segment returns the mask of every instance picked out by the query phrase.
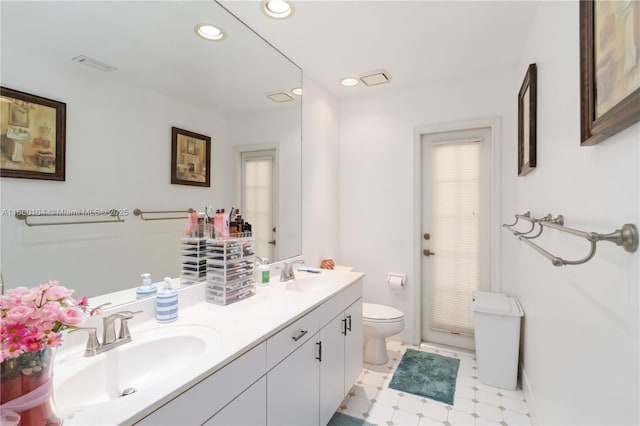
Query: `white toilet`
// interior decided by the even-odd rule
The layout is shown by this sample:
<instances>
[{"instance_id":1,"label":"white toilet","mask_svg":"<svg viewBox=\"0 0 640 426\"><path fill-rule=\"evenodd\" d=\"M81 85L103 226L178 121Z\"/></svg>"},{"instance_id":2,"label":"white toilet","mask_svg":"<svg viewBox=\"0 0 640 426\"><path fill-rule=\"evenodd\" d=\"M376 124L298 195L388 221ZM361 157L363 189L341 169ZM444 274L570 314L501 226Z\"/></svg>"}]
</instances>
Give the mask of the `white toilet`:
<instances>
[{"instance_id":1,"label":"white toilet","mask_svg":"<svg viewBox=\"0 0 640 426\"><path fill-rule=\"evenodd\" d=\"M368 303L363 303L363 318L364 362L371 364L385 364L388 360L386 348L386 338L404 331L404 316L403 312L390 306Z\"/></svg>"}]
</instances>

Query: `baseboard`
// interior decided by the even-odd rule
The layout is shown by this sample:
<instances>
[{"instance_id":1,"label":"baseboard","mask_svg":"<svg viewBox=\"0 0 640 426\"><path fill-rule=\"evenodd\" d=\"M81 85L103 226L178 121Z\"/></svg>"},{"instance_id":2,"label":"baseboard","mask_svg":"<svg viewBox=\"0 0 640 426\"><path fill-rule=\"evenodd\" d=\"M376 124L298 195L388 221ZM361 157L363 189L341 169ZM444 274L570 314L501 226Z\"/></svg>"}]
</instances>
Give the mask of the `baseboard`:
<instances>
[{"instance_id":1,"label":"baseboard","mask_svg":"<svg viewBox=\"0 0 640 426\"><path fill-rule=\"evenodd\" d=\"M422 348L425 348L441 350L467 355L475 358L475 351L468 349L450 346L431 342L421 342L419 346Z\"/></svg>"},{"instance_id":2,"label":"baseboard","mask_svg":"<svg viewBox=\"0 0 640 426\"><path fill-rule=\"evenodd\" d=\"M530 382L527 376L526 371L522 365L521 367L521 380L522 388L529 412L529 417L530 415L532 425L539 425L543 424L539 417L538 412L532 390Z\"/></svg>"}]
</instances>

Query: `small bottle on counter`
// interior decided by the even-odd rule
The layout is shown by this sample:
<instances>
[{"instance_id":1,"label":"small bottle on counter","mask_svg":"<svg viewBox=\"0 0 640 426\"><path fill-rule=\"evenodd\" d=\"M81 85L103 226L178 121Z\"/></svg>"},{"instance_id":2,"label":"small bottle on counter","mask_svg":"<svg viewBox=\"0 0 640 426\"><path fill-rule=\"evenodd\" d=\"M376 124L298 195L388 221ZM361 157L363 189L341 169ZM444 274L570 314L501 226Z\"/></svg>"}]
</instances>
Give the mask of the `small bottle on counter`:
<instances>
[{"instance_id":1,"label":"small bottle on counter","mask_svg":"<svg viewBox=\"0 0 640 426\"><path fill-rule=\"evenodd\" d=\"M221 238L223 225L223 218L222 214L218 208L215 213L213 218L214 228L214 238L218 239Z\"/></svg>"},{"instance_id":2,"label":"small bottle on counter","mask_svg":"<svg viewBox=\"0 0 640 426\"><path fill-rule=\"evenodd\" d=\"M257 257L258 266L257 268L260 275L260 281L262 285L266 285L269 284L270 280L270 268L268 264L268 259L264 258Z\"/></svg>"},{"instance_id":3,"label":"small bottle on counter","mask_svg":"<svg viewBox=\"0 0 640 426\"><path fill-rule=\"evenodd\" d=\"M242 234L239 236L244 236L245 229L244 225L245 223L240 213L239 209L236 209L236 216L235 220L237 224L237 229L239 234Z\"/></svg>"},{"instance_id":4,"label":"small bottle on counter","mask_svg":"<svg viewBox=\"0 0 640 426\"><path fill-rule=\"evenodd\" d=\"M176 320L178 316L178 293L176 289L172 288L172 281L170 277L164 277L164 284L162 289L158 291L156 299L156 320L160 323L168 323Z\"/></svg>"},{"instance_id":5,"label":"small bottle on counter","mask_svg":"<svg viewBox=\"0 0 640 426\"><path fill-rule=\"evenodd\" d=\"M220 238L224 239L228 239L230 235L230 230L229 215L230 214L226 213L224 209L221 210L222 218L222 229L221 236Z\"/></svg>"},{"instance_id":6,"label":"small bottle on counter","mask_svg":"<svg viewBox=\"0 0 640 426\"><path fill-rule=\"evenodd\" d=\"M157 290L155 286L151 283L151 277L150 273L141 273L142 281L142 285L136 289L136 299L141 299L154 296L157 294Z\"/></svg>"}]
</instances>

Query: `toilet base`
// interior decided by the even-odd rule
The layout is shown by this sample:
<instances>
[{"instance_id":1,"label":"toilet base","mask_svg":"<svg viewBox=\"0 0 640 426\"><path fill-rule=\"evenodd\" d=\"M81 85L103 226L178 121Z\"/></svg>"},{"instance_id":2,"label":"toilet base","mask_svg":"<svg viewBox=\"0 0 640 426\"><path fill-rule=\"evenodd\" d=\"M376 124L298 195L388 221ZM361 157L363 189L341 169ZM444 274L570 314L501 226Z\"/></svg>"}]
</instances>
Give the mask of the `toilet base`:
<instances>
[{"instance_id":1,"label":"toilet base","mask_svg":"<svg viewBox=\"0 0 640 426\"><path fill-rule=\"evenodd\" d=\"M386 348L386 340L384 337L376 336L365 337L363 357L364 362L369 364L378 365L386 364L388 361L388 356Z\"/></svg>"}]
</instances>

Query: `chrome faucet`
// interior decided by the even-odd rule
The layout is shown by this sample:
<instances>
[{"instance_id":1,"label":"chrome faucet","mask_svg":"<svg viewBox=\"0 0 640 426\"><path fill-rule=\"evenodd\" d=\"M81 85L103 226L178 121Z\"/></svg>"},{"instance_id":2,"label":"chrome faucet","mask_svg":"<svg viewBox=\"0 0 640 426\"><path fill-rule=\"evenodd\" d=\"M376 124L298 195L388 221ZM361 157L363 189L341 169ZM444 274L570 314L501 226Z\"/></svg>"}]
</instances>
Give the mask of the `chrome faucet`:
<instances>
[{"instance_id":1,"label":"chrome faucet","mask_svg":"<svg viewBox=\"0 0 640 426\"><path fill-rule=\"evenodd\" d=\"M282 269L280 277L280 281L283 282L289 281L295 279L295 273L294 275L293 265L298 264L303 264L304 260L300 259L289 262L284 262L282 267L280 268Z\"/></svg>"},{"instance_id":2,"label":"chrome faucet","mask_svg":"<svg viewBox=\"0 0 640 426\"><path fill-rule=\"evenodd\" d=\"M87 331L89 334L85 350L85 357L93 356L122 345L131 341L131 335L128 326L128 320L132 319L134 315L143 311L122 311L106 316L103 320L103 336L102 343L98 340L96 327L79 327L71 332L82 330ZM115 331L115 321L120 319L120 328L117 338Z\"/></svg>"}]
</instances>

